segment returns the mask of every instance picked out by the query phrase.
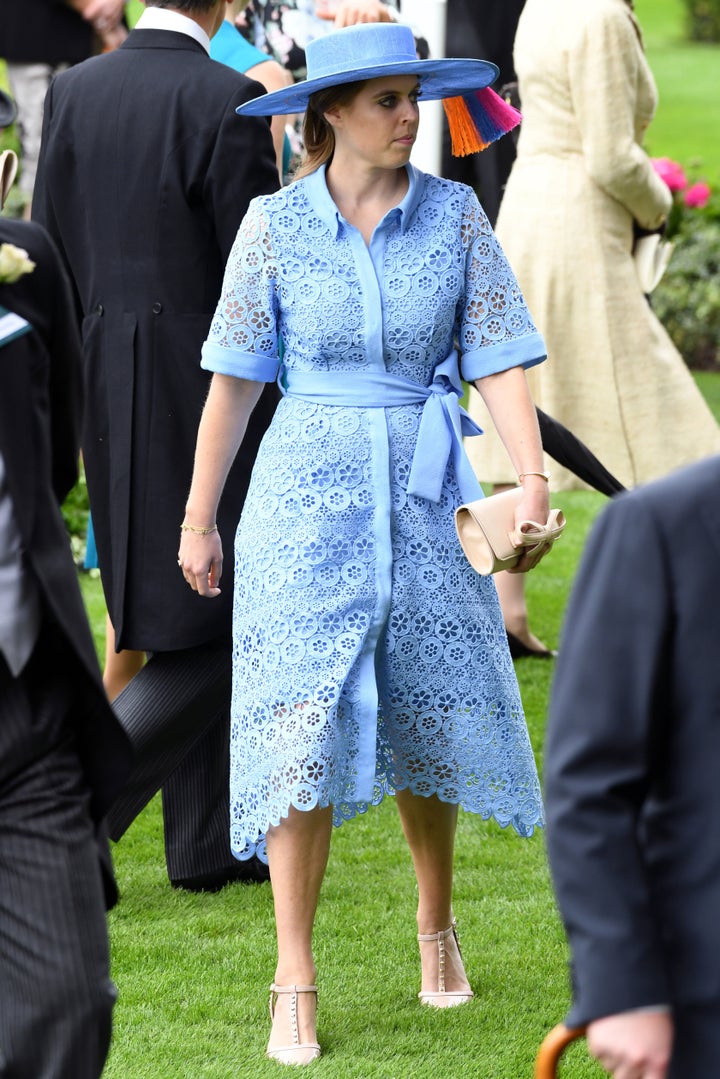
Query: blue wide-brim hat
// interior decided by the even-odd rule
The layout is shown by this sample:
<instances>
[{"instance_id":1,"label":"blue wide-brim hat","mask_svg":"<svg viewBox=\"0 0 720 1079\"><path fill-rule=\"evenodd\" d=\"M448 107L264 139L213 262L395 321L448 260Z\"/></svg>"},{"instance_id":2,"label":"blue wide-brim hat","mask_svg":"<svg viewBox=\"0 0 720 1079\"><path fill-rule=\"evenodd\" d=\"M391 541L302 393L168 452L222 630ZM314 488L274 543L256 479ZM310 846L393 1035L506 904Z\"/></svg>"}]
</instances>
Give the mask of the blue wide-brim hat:
<instances>
[{"instance_id":1,"label":"blue wide-brim hat","mask_svg":"<svg viewBox=\"0 0 720 1079\"><path fill-rule=\"evenodd\" d=\"M306 47L307 77L306 81L260 96L236 108L238 114L263 116L304 112L311 94L329 87L384 76L413 75L421 81L421 100L435 100L463 95L490 86L498 76L498 67L492 63L478 59L418 59L413 34L409 26L394 23L360 24L332 32L309 42Z\"/></svg>"}]
</instances>

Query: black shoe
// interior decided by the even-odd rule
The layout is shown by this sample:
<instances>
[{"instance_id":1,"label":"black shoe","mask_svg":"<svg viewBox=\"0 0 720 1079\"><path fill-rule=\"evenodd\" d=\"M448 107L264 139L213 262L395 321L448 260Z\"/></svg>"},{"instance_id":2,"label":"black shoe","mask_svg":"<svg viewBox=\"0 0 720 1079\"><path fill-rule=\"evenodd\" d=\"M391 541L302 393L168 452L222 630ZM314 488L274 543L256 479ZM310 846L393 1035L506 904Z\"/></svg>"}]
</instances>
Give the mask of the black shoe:
<instances>
[{"instance_id":1,"label":"black shoe","mask_svg":"<svg viewBox=\"0 0 720 1079\"><path fill-rule=\"evenodd\" d=\"M510 631L506 630L507 639L511 656L514 659L530 657L544 659L552 659L557 657L557 651L545 649L539 650L530 648Z\"/></svg>"},{"instance_id":2,"label":"black shoe","mask_svg":"<svg viewBox=\"0 0 720 1079\"><path fill-rule=\"evenodd\" d=\"M237 882L248 883L263 883L269 881L269 867L255 856L245 861L237 861L234 866L210 872L201 876L171 880L171 884L173 888L194 892L218 892L228 884Z\"/></svg>"}]
</instances>

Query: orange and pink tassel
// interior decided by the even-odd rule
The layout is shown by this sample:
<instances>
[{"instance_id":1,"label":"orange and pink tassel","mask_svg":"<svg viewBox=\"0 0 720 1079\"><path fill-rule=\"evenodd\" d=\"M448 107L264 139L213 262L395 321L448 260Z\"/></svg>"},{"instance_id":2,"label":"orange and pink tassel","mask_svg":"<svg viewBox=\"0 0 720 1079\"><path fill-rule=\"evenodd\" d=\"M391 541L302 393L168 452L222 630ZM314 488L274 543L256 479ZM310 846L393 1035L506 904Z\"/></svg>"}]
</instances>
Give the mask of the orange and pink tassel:
<instances>
[{"instance_id":1,"label":"orange and pink tassel","mask_svg":"<svg viewBox=\"0 0 720 1079\"><path fill-rule=\"evenodd\" d=\"M495 141L518 126L522 119L521 113L489 87L467 95L446 99L442 103L447 117L451 138L451 148L453 156L464 156L484 150Z\"/></svg>"}]
</instances>

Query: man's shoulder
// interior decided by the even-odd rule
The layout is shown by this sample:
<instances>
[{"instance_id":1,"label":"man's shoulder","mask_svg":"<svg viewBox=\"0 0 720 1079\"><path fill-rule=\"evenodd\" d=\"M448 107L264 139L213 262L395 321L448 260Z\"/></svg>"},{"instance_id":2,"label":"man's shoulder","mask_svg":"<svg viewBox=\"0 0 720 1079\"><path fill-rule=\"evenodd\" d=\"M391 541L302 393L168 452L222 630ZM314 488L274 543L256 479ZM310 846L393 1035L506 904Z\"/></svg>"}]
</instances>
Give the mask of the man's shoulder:
<instances>
[{"instance_id":1,"label":"man's shoulder","mask_svg":"<svg viewBox=\"0 0 720 1079\"><path fill-rule=\"evenodd\" d=\"M0 304L31 322L33 328L44 335L48 332L51 321L54 317L55 304L71 304L70 288L60 256L52 238L43 226L37 222L11 219L0 217L0 243L13 245L26 251L35 268L10 285L0 285Z\"/></svg>"},{"instance_id":2,"label":"man's shoulder","mask_svg":"<svg viewBox=\"0 0 720 1079\"><path fill-rule=\"evenodd\" d=\"M17 246L29 249L30 244L47 242L48 236L44 228L36 222L2 216L0 216L0 243L11 243Z\"/></svg>"},{"instance_id":3,"label":"man's shoulder","mask_svg":"<svg viewBox=\"0 0 720 1079\"><path fill-rule=\"evenodd\" d=\"M641 521L647 531L658 537L663 534L671 535L685 535L689 525L696 530L699 517L714 516L720 528L720 455L715 455L679 468L667 475L616 496L601 512L595 524L595 529L599 535L606 536L624 533L631 537L639 533Z\"/></svg>"},{"instance_id":4,"label":"man's shoulder","mask_svg":"<svg viewBox=\"0 0 720 1079\"><path fill-rule=\"evenodd\" d=\"M13 245L27 252L29 259L35 264L31 274L24 275L10 287L16 294L25 293L28 288L31 293L42 294L43 289L47 287L51 278L60 272L60 258L53 240L45 228L39 222L0 217L0 243Z\"/></svg>"},{"instance_id":5,"label":"man's shoulder","mask_svg":"<svg viewBox=\"0 0 720 1079\"><path fill-rule=\"evenodd\" d=\"M203 46L189 35L161 29L135 29L120 47L110 52L91 57L58 74L55 81L65 84L91 77L110 76L116 72L121 72L134 65L158 67L165 65L181 68L186 72L191 72L192 76L187 75L182 82L192 84L197 77L227 85L249 85L252 81L245 75L211 58Z\"/></svg>"},{"instance_id":6,"label":"man's shoulder","mask_svg":"<svg viewBox=\"0 0 720 1079\"><path fill-rule=\"evenodd\" d=\"M643 502L650 505L672 502L684 503L695 499L704 491L720 492L720 455L714 455L679 468L668 474L636 488L624 495L620 502Z\"/></svg>"},{"instance_id":7,"label":"man's shoulder","mask_svg":"<svg viewBox=\"0 0 720 1079\"><path fill-rule=\"evenodd\" d=\"M138 98L144 97L150 109L159 102L182 101L188 112L209 115L226 106L239 105L249 98L257 96L261 89L257 83L229 67L212 59L200 45L188 36L167 31L146 30L142 32L144 38L159 37L184 47L136 48L127 43L112 52L86 60L57 75L51 89L54 107L65 101L83 106L91 100L106 100L107 94L121 94L124 102L132 101L134 108Z\"/></svg>"},{"instance_id":8,"label":"man's shoulder","mask_svg":"<svg viewBox=\"0 0 720 1079\"><path fill-rule=\"evenodd\" d=\"M246 75L212 58L200 45L187 35L158 30L149 30L142 32L151 40L157 35L174 46L159 48L155 60L160 71L160 55L162 51L162 64L182 72L182 79L175 88L181 93L185 91L196 98L201 107L207 102L207 95L213 95L210 103L222 98L229 99L236 93L240 102L258 94L261 88ZM122 50L116 50L117 54L125 50L129 55L133 50L127 46L132 44L132 35Z\"/></svg>"}]
</instances>

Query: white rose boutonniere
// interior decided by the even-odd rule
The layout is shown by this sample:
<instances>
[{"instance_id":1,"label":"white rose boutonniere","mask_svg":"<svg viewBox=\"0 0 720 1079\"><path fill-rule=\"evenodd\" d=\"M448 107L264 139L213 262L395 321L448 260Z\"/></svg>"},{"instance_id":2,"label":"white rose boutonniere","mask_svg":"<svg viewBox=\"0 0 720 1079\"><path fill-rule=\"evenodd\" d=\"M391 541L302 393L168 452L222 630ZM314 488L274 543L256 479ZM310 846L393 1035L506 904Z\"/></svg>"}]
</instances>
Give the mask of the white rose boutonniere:
<instances>
[{"instance_id":1,"label":"white rose boutonniere","mask_svg":"<svg viewBox=\"0 0 720 1079\"><path fill-rule=\"evenodd\" d=\"M35 270L35 264L28 256L27 251L12 244L4 243L0 246L0 283L14 283L22 276Z\"/></svg>"}]
</instances>

